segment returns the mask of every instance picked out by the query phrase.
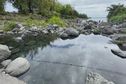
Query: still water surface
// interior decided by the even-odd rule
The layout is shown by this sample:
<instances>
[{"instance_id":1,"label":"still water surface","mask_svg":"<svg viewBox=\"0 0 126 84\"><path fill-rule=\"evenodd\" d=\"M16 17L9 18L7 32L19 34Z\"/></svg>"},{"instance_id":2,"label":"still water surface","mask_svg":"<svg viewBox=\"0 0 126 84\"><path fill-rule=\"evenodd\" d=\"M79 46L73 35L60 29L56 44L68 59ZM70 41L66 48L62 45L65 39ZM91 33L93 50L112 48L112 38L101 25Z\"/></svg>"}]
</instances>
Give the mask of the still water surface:
<instances>
[{"instance_id":1,"label":"still water surface","mask_svg":"<svg viewBox=\"0 0 126 84\"><path fill-rule=\"evenodd\" d=\"M92 35L81 35L78 37L74 39L63 40L59 38L55 38L51 36L47 38L42 38L40 42L40 40L37 41L36 39L29 42L30 41L26 41L27 45L26 44L22 45L23 47L20 46L22 51L21 50L20 55L24 55L30 61L31 65L31 67L29 71L20 77L19 78L25 81L29 84L85 84L85 80L87 75L90 71L96 72L100 74L107 79L111 81L115 82L115 84L126 84L126 60L124 59L122 59L115 55L111 53L111 49L113 48L116 49L120 48L115 44L111 44L111 39L100 35L96 35L90 34Z\"/></svg>"}]
</instances>

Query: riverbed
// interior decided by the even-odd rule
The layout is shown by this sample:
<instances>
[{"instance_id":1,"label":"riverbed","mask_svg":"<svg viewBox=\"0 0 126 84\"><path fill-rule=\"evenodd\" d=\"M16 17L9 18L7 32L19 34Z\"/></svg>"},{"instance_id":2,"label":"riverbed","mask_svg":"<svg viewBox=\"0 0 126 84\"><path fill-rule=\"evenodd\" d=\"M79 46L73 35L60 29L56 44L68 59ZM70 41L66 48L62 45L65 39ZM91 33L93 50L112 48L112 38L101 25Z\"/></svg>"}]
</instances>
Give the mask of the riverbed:
<instances>
[{"instance_id":1,"label":"riverbed","mask_svg":"<svg viewBox=\"0 0 126 84\"><path fill-rule=\"evenodd\" d=\"M86 76L87 78L88 73L92 72L96 72L100 74L108 80L112 81L116 84L125 84L126 82L126 69L125 64L126 66L126 60L119 57L115 55L111 52L111 49L118 49L119 47L115 44L112 43L110 38L100 35L96 35L90 34L92 35L81 35L75 39L71 39L63 40L54 36L42 37L36 38L31 40L31 38L27 39L27 41L18 43L11 40L9 44L8 42L8 46L14 46L18 48L19 48L20 52L16 52L18 53L12 55L11 58L12 59L16 58L18 56L22 56L27 58L31 64L31 66L30 70L23 75L19 77L22 81L23 80L29 84L85 84ZM6 45L8 41L6 41Z\"/></svg>"}]
</instances>

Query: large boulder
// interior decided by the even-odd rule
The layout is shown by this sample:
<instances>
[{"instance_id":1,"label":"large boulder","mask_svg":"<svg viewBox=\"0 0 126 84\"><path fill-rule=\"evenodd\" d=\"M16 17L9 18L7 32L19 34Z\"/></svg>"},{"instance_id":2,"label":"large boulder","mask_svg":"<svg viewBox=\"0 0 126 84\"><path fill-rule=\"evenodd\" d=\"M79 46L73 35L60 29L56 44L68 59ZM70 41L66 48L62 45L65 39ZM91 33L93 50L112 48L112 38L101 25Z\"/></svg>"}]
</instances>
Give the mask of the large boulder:
<instances>
[{"instance_id":1,"label":"large boulder","mask_svg":"<svg viewBox=\"0 0 126 84\"><path fill-rule=\"evenodd\" d=\"M4 45L1 45L0 43L0 60L6 59L7 58L11 55L11 51L9 50L8 46Z\"/></svg>"},{"instance_id":2,"label":"large boulder","mask_svg":"<svg viewBox=\"0 0 126 84\"><path fill-rule=\"evenodd\" d=\"M109 81L100 75L101 74L90 72L92 73L88 74L86 81L86 84L115 84L113 82Z\"/></svg>"},{"instance_id":3,"label":"large boulder","mask_svg":"<svg viewBox=\"0 0 126 84\"><path fill-rule=\"evenodd\" d=\"M18 76L24 73L30 68L30 64L27 60L27 59L20 57L18 58L17 58L13 61L6 67L5 72L11 75L12 76Z\"/></svg>"},{"instance_id":4,"label":"large boulder","mask_svg":"<svg viewBox=\"0 0 126 84\"><path fill-rule=\"evenodd\" d=\"M105 28L103 28L101 32L102 32L102 34L110 35L114 34L115 31L113 31L115 30L110 27L107 28L106 26Z\"/></svg>"},{"instance_id":5,"label":"large boulder","mask_svg":"<svg viewBox=\"0 0 126 84\"><path fill-rule=\"evenodd\" d=\"M79 31L75 30L77 29L72 28L68 28L66 29L62 32L60 33L60 37L63 39L71 38L75 38L75 37L79 36Z\"/></svg>"},{"instance_id":6,"label":"large boulder","mask_svg":"<svg viewBox=\"0 0 126 84\"><path fill-rule=\"evenodd\" d=\"M1 63L2 66L7 67L12 61L13 60L9 59L4 61Z\"/></svg>"},{"instance_id":7,"label":"large boulder","mask_svg":"<svg viewBox=\"0 0 126 84\"><path fill-rule=\"evenodd\" d=\"M71 36L75 37L79 36L79 32L75 29L73 28L68 28L63 32L69 35L67 36Z\"/></svg>"},{"instance_id":8,"label":"large boulder","mask_svg":"<svg viewBox=\"0 0 126 84\"><path fill-rule=\"evenodd\" d=\"M124 51L113 49L111 49L111 52L116 55L122 58L126 58L126 52Z\"/></svg>"},{"instance_id":9,"label":"large boulder","mask_svg":"<svg viewBox=\"0 0 126 84\"><path fill-rule=\"evenodd\" d=\"M26 83L18 79L7 74L5 74L1 72L0 73L0 84L26 84Z\"/></svg>"}]
</instances>

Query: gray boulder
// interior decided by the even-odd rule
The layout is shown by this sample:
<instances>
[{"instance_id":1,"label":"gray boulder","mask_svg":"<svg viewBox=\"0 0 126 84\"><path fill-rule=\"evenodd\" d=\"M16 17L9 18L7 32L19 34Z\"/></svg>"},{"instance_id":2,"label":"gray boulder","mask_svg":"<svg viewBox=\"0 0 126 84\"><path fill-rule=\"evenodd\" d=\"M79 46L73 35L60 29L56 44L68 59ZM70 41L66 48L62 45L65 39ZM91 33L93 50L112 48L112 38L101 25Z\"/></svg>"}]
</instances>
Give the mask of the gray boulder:
<instances>
[{"instance_id":1,"label":"gray boulder","mask_svg":"<svg viewBox=\"0 0 126 84\"><path fill-rule=\"evenodd\" d=\"M111 49L111 52L116 55L122 58L126 58L126 52L124 51L113 49Z\"/></svg>"},{"instance_id":2,"label":"gray boulder","mask_svg":"<svg viewBox=\"0 0 126 84\"><path fill-rule=\"evenodd\" d=\"M7 67L12 61L13 60L9 59L4 61L1 63L2 66Z\"/></svg>"},{"instance_id":3,"label":"gray boulder","mask_svg":"<svg viewBox=\"0 0 126 84\"><path fill-rule=\"evenodd\" d=\"M73 28L68 28L63 32L69 35L67 36L71 36L75 37L79 36L79 32L75 29Z\"/></svg>"},{"instance_id":4,"label":"gray boulder","mask_svg":"<svg viewBox=\"0 0 126 84\"><path fill-rule=\"evenodd\" d=\"M100 75L101 74L90 72L92 73L88 74L86 81L86 84L115 84L113 82L109 81Z\"/></svg>"},{"instance_id":5,"label":"gray boulder","mask_svg":"<svg viewBox=\"0 0 126 84\"><path fill-rule=\"evenodd\" d=\"M75 30L77 29L72 28L69 28L65 29L62 33L61 31L60 36L62 39L73 38L79 36L79 31Z\"/></svg>"},{"instance_id":6,"label":"gray boulder","mask_svg":"<svg viewBox=\"0 0 126 84\"><path fill-rule=\"evenodd\" d=\"M68 34L64 33L61 33L60 36L62 39L68 38L69 37Z\"/></svg>"},{"instance_id":7,"label":"gray boulder","mask_svg":"<svg viewBox=\"0 0 126 84\"><path fill-rule=\"evenodd\" d=\"M1 45L0 43L0 60L6 59L7 58L11 55L11 51L9 50L8 46L4 45Z\"/></svg>"},{"instance_id":8,"label":"gray boulder","mask_svg":"<svg viewBox=\"0 0 126 84\"><path fill-rule=\"evenodd\" d=\"M1 72L0 73L0 84L26 84L26 83L18 79L7 74L5 74Z\"/></svg>"},{"instance_id":9,"label":"gray boulder","mask_svg":"<svg viewBox=\"0 0 126 84\"><path fill-rule=\"evenodd\" d=\"M102 34L110 35L114 34L115 31L113 31L115 30L110 27L107 28L106 26L105 28L103 28L101 32L102 32Z\"/></svg>"},{"instance_id":10,"label":"gray boulder","mask_svg":"<svg viewBox=\"0 0 126 84\"><path fill-rule=\"evenodd\" d=\"M17 58L13 61L6 67L5 72L11 75L12 76L18 76L24 73L30 68L30 64L27 60L27 59L20 57L18 58Z\"/></svg>"}]
</instances>

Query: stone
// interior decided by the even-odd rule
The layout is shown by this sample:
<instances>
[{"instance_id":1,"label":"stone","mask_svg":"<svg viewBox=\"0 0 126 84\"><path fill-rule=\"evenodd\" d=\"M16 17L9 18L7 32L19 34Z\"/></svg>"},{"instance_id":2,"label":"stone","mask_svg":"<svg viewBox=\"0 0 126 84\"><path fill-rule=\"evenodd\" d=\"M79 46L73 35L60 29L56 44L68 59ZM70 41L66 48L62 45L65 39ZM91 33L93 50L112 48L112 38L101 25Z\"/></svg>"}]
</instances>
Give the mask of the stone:
<instances>
[{"instance_id":1,"label":"stone","mask_svg":"<svg viewBox=\"0 0 126 84\"><path fill-rule=\"evenodd\" d=\"M1 63L2 66L7 67L12 61L13 60L9 59L4 61Z\"/></svg>"},{"instance_id":2,"label":"stone","mask_svg":"<svg viewBox=\"0 0 126 84\"><path fill-rule=\"evenodd\" d=\"M75 29L73 28L68 28L63 32L69 35L67 36L71 36L75 37L79 36L79 32Z\"/></svg>"},{"instance_id":3,"label":"stone","mask_svg":"<svg viewBox=\"0 0 126 84\"><path fill-rule=\"evenodd\" d=\"M105 34L110 35L114 34L114 30L113 29L109 27L107 29L106 27L101 30L102 34Z\"/></svg>"},{"instance_id":4,"label":"stone","mask_svg":"<svg viewBox=\"0 0 126 84\"><path fill-rule=\"evenodd\" d=\"M26 84L26 83L16 78L2 72L0 72L0 84Z\"/></svg>"},{"instance_id":5,"label":"stone","mask_svg":"<svg viewBox=\"0 0 126 84\"><path fill-rule=\"evenodd\" d=\"M126 58L126 52L124 51L113 49L111 49L111 52L116 55L122 58Z\"/></svg>"},{"instance_id":6,"label":"stone","mask_svg":"<svg viewBox=\"0 0 126 84\"><path fill-rule=\"evenodd\" d=\"M1 45L0 43L0 60L3 60L7 58L11 55L11 51L9 50L8 46L4 45Z\"/></svg>"},{"instance_id":7,"label":"stone","mask_svg":"<svg viewBox=\"0 0 126 84\"><path fill-rule=\"evenodd\" d=\"M18 76L24 73L29 70L30 66L30 64L27 59L20 57L18 58L17 58L13 61L6 67L5 72L11 75L12 76Z\"/></svg>"},{"instance_id":8,"label":"stone","mask_svg":"<svg viewBox=\"0 0 126 84\"><path fill-rule=\"evenodd\" d=\"M64 33L61 33L60 36L60 38L65 39L69 37L68 34Z\"/></svg>"},{"instance_id":9,"label":"stone","mask_svg":"<svg viewBox=\"0 0 126 84\"><path fill-rule=\"evenodd\" d=\"M109 81L100 75L101 74L90 72L92 73L88 74L86 81L86 84L116 84L114 83L110 81Z\"/></svg>"}]
</instances>

